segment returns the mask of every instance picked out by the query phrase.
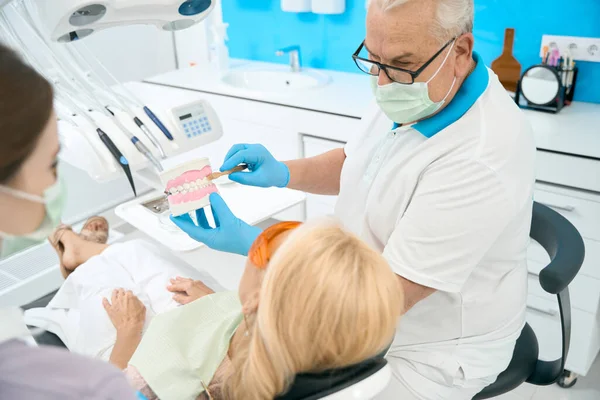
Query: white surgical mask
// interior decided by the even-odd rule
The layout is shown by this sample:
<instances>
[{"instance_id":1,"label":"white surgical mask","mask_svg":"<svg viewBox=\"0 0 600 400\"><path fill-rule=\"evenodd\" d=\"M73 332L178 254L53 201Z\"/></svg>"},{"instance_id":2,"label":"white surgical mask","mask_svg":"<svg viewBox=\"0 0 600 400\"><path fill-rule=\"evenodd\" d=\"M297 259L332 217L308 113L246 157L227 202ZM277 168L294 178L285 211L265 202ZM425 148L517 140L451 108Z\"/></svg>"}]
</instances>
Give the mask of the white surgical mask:
<instances>
[{"instance_id":1,"label":"white surgical mask","mask_svg":"<svg viewBox=\"0 0 600 400\"><path fill-rule=\"evenodd\" d=\"M60 177L57 182L45 190L43 196L39 196L28 193L5 186L0 186L0 192L8 194L14 197L39 203L45 205L45 216L40 226L33 232L23 235L14 235L6 233L0 231L1 244L0 251L0 257L4 257L15 253L26 248L44 241L54 230L60 223L66 200L66 189Z\"/></svg>"},{"instance_id":2,"label":"white surgical mask","mask_svg":"<svg viewBox=\"0 0 600 400\"><path fill-rule=\"evenodd\" d=\"M416 82L410 85L393 82L389 84L381 86L378 83L378 76L371 76L371 82L372 88L379 106L389 119L399 124L403 124L420 120L430 116L439 110L444 104L452 90L456 82L456 76L446 95L440 102L433 102L429 96L428 83L432 81L438 74L446 62L453 49L454 42L439 68L427 82Z\"/></svg>"}]
</instances>

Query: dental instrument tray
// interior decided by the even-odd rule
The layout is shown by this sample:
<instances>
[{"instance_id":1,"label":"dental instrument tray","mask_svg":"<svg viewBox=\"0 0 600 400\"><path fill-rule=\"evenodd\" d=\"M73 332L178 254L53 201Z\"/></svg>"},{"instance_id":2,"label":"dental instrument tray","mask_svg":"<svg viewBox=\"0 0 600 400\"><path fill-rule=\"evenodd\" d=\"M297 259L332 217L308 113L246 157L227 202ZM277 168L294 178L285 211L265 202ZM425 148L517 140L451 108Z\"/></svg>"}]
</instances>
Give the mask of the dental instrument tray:
<instances>
[{"instance_id":1,"label":"dental instrument tray","mask_svg":"<svg viewBox=\"0 0 600 400\"><path fill-rule=\"evenodd\" d=\"M163 193L159 193L155 191L118 206L115 210L115 214L141 231L152 237L160 243L172 250L182 252L190 251L202 246L202 244L192 239L185 233L178 228L170 219L170 211L159 204L167 197ZM153 207L159 205L158 209Z\"/></svg>"},{"instance_id":2,"label":"dental instrument tray","mask_svg":"<svg viewBox=\"0 0 600 400\"><path fill-rule=\"evenodd\" d=\"M222 137L223 131L220 121L215 111L207 101L203 100L198 100L190 103L175 107L170 110L171 118L175 126L177 126L179 132L182 133L181 137L193 142L195 146L203 145L215 141Z\"/></svg>"},{"instance_id":3,"label":"dental instrument tray","mask_svg":"<svg viewBox=\"0 0 600 400\"><path fill-rule=\"evenodd\" d=\"M237 217L249 224L254 225L303 202L306 197L304 193L288 189L272 188L262 188L232 184L219 185L219 191L225 202ZM205 246L191 238L172 223L170 219L170 211L165 211L159 214L148 209L145 205L165 198L163 191L156 190L143 196L138 197L116 207L115 214L122 219L169 249L176 252L186 252ZM214 227L210 207L204 208L209 222Z\"/></svg>"},{"instance_id":4,"label":"dental instrument tray","mask_svg":"<svg viewBox=\"0 0 600 400\"><path fill-rule=\"evenodd\" d=\"M145 208L154 214L160 215L164 213L169 212L169 206L168 201L166 195L162 195L157 198L154 198L141 204Z\"/></svg>"}]
</instances>

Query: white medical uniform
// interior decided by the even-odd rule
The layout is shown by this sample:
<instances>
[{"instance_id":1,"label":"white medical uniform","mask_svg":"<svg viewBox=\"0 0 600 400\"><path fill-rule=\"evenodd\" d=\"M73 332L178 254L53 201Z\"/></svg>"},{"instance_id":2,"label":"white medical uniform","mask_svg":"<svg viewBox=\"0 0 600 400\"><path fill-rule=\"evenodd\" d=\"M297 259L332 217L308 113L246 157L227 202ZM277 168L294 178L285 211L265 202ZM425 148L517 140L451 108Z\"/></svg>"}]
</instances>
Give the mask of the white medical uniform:
<instances>
[{"instance_id":1,"label":"white medical uniform","mask_svg":"<svg viewBox=\"0 0 600 400\"><path fill-rule=\"evenodd\" d=\"M479 56L474 54L477 66L466 80L453 100L439 114L415 124L390 130L394 124L376 107L363 119L363 134L347 144L336 216L353 232L382 252L395 272L406 279L437 290L434 294L419 302L399 320L395 339L388 357L395 378L382 399L469 399L494 380L508 365L517 339L524 324L527 290L526 250L528 245L533 199L535 146L531 129L523 114L509 97L493 72L487 69Z\"/></svg>"}]
</instances>

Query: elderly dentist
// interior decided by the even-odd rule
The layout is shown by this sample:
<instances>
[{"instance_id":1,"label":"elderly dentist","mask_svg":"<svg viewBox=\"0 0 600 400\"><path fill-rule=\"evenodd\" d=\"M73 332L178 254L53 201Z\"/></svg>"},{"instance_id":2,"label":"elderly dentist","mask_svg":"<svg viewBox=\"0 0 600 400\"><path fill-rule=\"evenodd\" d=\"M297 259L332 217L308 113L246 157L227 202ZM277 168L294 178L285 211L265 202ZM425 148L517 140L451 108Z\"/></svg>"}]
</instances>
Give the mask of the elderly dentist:
<instances>
[{"instance_id":1,"label":"elderly dentist","mask_svg":"<svg viewBox=\"0 0 600 400\"><path fill-rule=\"evenodd\" d=\"M395 377L382 397L388 399L470 399L493 381L508 365L524 322L527 288L526 252L532 209L535 149L531 129L492 71L488 69L473 48L473 0L372 0L367 15L367 35L353 57L361 70L370 75L377 105L363 118L361 134L342 148L311 158L284 162L276 161L262 145L238 144L228 151L222 170L247 162L251 172L231 174L231 179L246 185L286 187L319 194L339 195L335 215L350 229L384 254L405 292L405 314L388 357ZM189 235L216 249L244 254L259 230L235 218L217 195L213 195L213 209L218 221L216 229L209 227L201 211L198 228L187 218L174 219Z\"/></svg>"}]
</instances>

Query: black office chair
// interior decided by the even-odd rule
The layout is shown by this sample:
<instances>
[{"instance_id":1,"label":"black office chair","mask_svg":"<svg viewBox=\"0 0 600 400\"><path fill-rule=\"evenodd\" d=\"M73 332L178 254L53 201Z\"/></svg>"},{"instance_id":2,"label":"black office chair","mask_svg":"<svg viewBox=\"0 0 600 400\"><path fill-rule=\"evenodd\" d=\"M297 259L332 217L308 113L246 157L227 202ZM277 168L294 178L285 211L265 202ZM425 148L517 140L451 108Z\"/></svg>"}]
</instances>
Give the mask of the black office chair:
<instances>
[{"instance_id":1,"label":"black office chair","mask_svg":"<svg viewBox=\"0 0 600 400\"><path fill-rule=\"evenodd\" d=\"M571 310L568 286L578 273L584 260L585 248L581 235L571 223L557 212L539 203L534 203L532 223L530 236L542 246L550 256L551 261L540 273L539 278L541 286L546 292L557 295L560 313L562 332L562 357L553 361L538 360L538 344L535 334L529 324L525 325L517 341L510 364L506 370L500 374L497 380L474 397L474 400L486 399L497 396L511 391L525 382L537 385L549 385L555 383L563 373L569 349L571 333Z\"/></svg>"}]
</instances>

